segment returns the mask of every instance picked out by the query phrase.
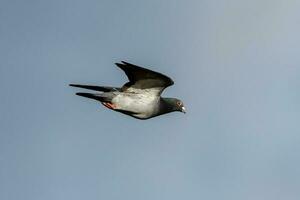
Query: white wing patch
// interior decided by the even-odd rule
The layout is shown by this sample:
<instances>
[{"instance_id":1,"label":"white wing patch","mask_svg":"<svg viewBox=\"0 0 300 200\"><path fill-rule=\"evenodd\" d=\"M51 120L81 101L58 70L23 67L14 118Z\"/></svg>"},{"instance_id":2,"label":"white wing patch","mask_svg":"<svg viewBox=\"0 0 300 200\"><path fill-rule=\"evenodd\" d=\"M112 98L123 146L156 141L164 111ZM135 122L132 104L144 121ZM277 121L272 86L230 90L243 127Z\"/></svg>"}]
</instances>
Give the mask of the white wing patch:
<instances>
[{"instance_id":1,"label":"white wing patch","mask_svg":"<svg viewBox=\"0 0 300 200\"><path fill-rule=\"evenodd\" d=\"M162 92L164 88L163 87L159 87L144 89L140 89L132 87L128 87L130 88L127 88L125 92L128 93L140 94L144 94L148 96L160 96L160 95Z\"/></svg>"}]
</instances>

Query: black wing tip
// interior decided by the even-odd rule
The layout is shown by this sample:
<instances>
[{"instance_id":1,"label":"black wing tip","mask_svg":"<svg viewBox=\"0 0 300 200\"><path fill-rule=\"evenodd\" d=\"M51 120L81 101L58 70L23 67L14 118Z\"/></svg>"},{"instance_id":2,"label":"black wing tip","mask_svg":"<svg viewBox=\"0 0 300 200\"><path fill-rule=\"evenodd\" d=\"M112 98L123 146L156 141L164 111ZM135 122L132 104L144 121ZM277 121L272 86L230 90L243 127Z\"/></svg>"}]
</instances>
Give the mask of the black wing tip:
<instances>
[{"instance_id":1,"label":"black wing tip","mask_svg":"<svg viewBox=\"0 0 300 200\"><path fill-rule=\"evenodd\" d=\"M121 68L125 66L125 64L121 63L115 63L115 65Z\"/></svg>"},{"instance_id":2,"label":"black wing tip","mask_svg":"<svg viewBox=\"0 0 300 200\"><path fill-rule=\"evenodd\" d=\"M143 67L141 67L136 65L123 60L120 62L114 64L121 68L127 67L126 68L128 67L132 67L141 69L146 70L150 70Z\"/></svg>"}]
</instances>

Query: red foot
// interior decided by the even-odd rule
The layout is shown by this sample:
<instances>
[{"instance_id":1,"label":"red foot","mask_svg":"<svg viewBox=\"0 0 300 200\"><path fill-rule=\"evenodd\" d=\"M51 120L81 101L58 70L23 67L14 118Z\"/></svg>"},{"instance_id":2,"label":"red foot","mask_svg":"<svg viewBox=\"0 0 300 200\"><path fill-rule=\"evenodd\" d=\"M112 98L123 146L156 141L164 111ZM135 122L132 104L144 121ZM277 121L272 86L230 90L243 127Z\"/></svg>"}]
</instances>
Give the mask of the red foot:
<instances>
[{"instance_id":1,"label":"red foot","mask_svg":"<svg viewBox=\"0 0 300 200\"><path fill-rule=\"evenodd\" d=\"M116 105L115 105L111 103L105 102L101 103L106 107L110 109L116 109Z\"/></svg>"}]
</instances>

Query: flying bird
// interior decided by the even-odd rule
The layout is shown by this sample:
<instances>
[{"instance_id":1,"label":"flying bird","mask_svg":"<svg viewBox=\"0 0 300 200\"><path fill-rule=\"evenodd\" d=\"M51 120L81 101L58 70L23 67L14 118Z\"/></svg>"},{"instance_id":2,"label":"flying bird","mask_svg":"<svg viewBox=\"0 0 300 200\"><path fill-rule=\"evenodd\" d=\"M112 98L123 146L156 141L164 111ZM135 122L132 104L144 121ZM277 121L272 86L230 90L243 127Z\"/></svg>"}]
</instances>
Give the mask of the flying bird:
<instances>
[{"instance_id":1,"label":"flying bird","mask_svg":"<svg viewBox=\"0 0 300 200\"><path fill-rule=\"evenodd\" d=\"M101 102L106 107L110 109L133 117L139 119L147 119L175 111L177 111L185 113L186 111L182 101L176 98L170 98L160 97L164 89L174 84L173 80L167 76L157 72L122 61L121 63L115 63L119 68L123 70L128 77L129 81L121 87L97 86L90 85L70 84L70 86L75 87L98 91L97 93L84 93L80 92L75 94L80 96L93 99Z\"/></svg>"}]
</instances>

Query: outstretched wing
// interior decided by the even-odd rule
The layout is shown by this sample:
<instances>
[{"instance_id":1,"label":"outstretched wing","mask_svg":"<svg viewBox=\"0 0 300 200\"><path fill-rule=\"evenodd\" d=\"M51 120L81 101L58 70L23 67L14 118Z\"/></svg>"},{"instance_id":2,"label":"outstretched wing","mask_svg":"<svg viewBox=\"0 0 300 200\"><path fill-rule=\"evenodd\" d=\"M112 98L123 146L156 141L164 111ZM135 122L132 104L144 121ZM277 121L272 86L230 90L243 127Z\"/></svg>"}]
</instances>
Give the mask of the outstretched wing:
<instances>
[{"instance_id":1,"label":"outstretched wing","mask_svg":"<svg viewBox=\"0 0 300 200\"><path fill-rule=\"evenodd\" d=\"M174 84L173 80L165 75L162 74L145 68L141 67L122 61L122 63L116 63L117 66L123 70L126 74L129 80L122 88L123 91L134 92L136 92L140 90L148 90L146 91L157 93L155 94L160 95L161 93L165 88Z\"/></svg>"}]
</instances>

